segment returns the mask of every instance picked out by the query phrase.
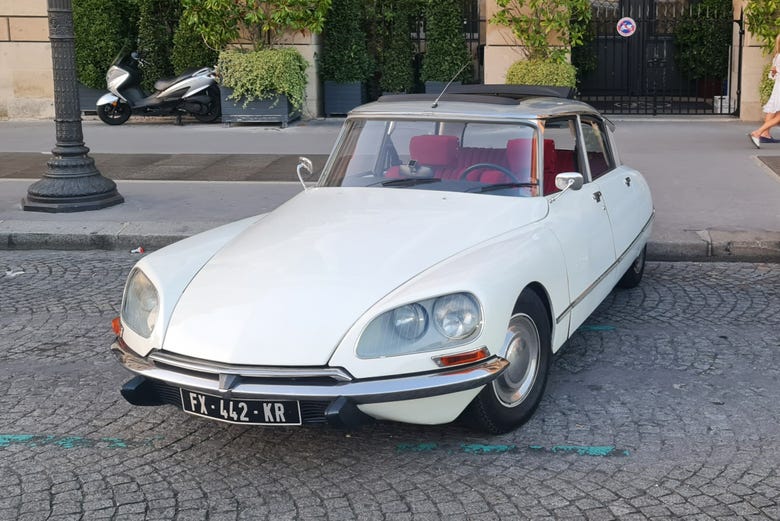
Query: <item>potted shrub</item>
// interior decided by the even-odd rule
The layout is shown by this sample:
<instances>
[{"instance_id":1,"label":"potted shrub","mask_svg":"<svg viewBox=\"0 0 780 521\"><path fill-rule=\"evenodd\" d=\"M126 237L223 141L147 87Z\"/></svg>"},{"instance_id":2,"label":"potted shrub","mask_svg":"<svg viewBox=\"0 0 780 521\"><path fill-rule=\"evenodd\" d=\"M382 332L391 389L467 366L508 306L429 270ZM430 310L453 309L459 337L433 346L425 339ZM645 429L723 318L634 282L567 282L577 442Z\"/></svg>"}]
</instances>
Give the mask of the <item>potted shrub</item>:
<instances>
[{"instance_id":1,"label":"potted shrub","mask_svg":"<svg viewBox=\"0 0 780 521\"><path fill-rule=\"evenodd\" d=\"M308 64L297 50L290 48L275 48L245 52L238 50L228 50L220 53L217 68L220 78L220 89L222 93L222 121L227 123L236 122L280 122L284 128L292 120L300 116L305 94L307 79L305 72Z\"/></svg>"},{"instance_id":2,"label":"potted shrub","mask_svg":"<svg viewBox=\"0 0 780 521\"><path fill-rule=\"evenodd\" d=\"M130 52L129 45L136 39L137 23L137 15L125 0L73 0L72 4L75 36L75 52L79 90L80 107L83 112L95 112L97 99L106 92L105 76L108 69L117 55L126 47Z\"/></svg>"},{"instance_id":3,"label":"potted shrub","mask_svg":"<svg viewBox=\"0 0 780 521\"><path fill-rule=\"evenodd\" d=\"M518 62L512 65L507 72L506 83L566 86L572 87L576 86L576 68L569 63L569 54L573 46L581 45L591 14L589 0L496 0L498 9L490 21L495 24L506 26L511 29L520 46L527 63Z\"/></svg>"},{"instance_id":4,"label":"potted shrub","mask_svg":"<svg viewBox=\"0 0 780 521\"><path fill-rule=\"evenodd\" d=\"M415 50L411 37L412 13L413 7L412 0L395 0L394 5L384 11L383 30L383 47L379 49L380 69L380 89L386 93L407 93L412 91L414 87L414 70L413 66Z\"/></svg>"},{"instance_id":5,"label":"potted shrub","mask_svg":"<svg viewBox=\"0 0 780 521\"><path fill-rule=\"evenodd\" d=\"M365 102L365 83L370 73L370 59L366 43L366 34L362 26L361 0L333 0L324 25L322 56L320 60L320 70L323 81L324 109L326 116L346 114L353 108Z\"/></svg>"},{"instance_id":6,"label":"potted shrub","mask_svg":"<svg viewBox=\"0 0 780 521\"><path fill-rule=\"evenodd\" d=\"M198 32L209 47L221 50L217 64L222 92L222 122L280 122L284 127L293 118L300 116L304 101L307 78L305 73L308 63L295 48L277 47L279 39L286 34L296 31L318 33L322 31L326 12L331 0L272 0L247 2L231 0L182 0L184 8L183 18ZM245 46L252 50L244 51Z\"/></svg>"},{"instance_id":7,"label":"potted shrub","mask_svg":"<svg viewBox=\"0 0 780 521\"><path fill-rule=\"evenodd\" d=\"M470 78L471 72L471 58L463 31L464 21L460 0L427 0L425 6L425 20L426 51L423 58L421 74L421 80L425 82L425 92L441 92L450 81L458 84Z\"/></svg>"},{"instance_id":8,"label":"potted shrub","mask_svg":"<svg viewBox=\"0 0 780 521\"><path fill-rule=\"evenodd\" d=\"M732 0L704 0L695 6L681 16L674 33L675 39L675 63L679 71L688 78L697 81L698 95L705 98L721 95L723 80L728 76L729 52L732 39ZM718 18L723 18L723 23L712 23ZM700 18L708 19L705 24Z\"/></svg>"},{"instance_id":9,"label":"potted shrub","mask_svg":"<svg viewBox=\"0 0 780 521\"><path fill-rule=\"evenodd\" d=\"M574 66L565 62L561 63L541 60L521 60L512 64L507 71L505 80L506 84L514 84L569 87L576 88L576 76L577 72Z\"/></svg>"}]
</instances>

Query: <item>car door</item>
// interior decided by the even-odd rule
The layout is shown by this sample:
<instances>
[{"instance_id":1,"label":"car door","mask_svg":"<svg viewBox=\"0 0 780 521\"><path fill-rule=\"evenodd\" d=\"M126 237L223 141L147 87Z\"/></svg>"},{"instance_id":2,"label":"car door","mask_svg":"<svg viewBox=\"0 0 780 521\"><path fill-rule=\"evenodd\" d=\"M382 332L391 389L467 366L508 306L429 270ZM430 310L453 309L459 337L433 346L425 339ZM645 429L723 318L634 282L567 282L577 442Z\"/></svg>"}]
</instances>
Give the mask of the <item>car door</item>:
<instances>
[{"instance_id":1,"label":"car door","mask_svg":"<svg viewBox=\"0 0 780 521\"><path fill-rule=\"evenodd\" d=\"M610 221L615 247L616 257L620 258L629 248L647 223L652 213L652 207L648 184L636 170L618 164L609 139L609 131L604 122L594 117L582 117L581 124L583 139L583 146L592 181L598 187L606 206Z\"/></svg>"},{"instance_id":2,"label":"car door","mask_svg":"<svg viewBox=\"0 0 780 521\"><path fill-rule=\"evenodd\" d=\"M550 201L549 223L561 246L566 263L570 302L569 308L555 317L559 323L570 317L570 332L579 326L608 294L612 286L604 282L604 276L615 261L615 253L610 222L603 195L596 184L589 182L587 171L583 169L579 142L578 121L576 117L547 120L544 125L544 139L553 141L554 147L548 142L544 147L544 170L549 171L544 177L545 184L551 178L549 172L557 173L576 171L583 174L584 184L580 190L567 190L563 193L553 193L546 196ZM543 187L545 194L550 194L548 187Z\"/></svg>"}]
</instances>

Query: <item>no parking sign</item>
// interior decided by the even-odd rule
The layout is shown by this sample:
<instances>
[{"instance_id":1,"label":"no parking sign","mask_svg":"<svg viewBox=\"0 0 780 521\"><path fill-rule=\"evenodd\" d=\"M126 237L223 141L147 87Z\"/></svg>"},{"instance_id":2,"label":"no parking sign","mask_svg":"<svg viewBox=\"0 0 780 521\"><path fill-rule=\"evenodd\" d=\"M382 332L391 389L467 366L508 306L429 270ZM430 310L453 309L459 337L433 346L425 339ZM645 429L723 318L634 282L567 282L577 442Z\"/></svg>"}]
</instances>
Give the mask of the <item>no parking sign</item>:
<instances>
[{"instance_id":1,"label":"no parking sign","mask_svg":"<svg viewBox=\"0 0 780 521\"><path fill-rule=\"evenodd\" d=\"M618 21L616 26L618 34L624 37L630 37L635 33L636 29L636 22L630 17L623 17Z\"/></svg>"}]
</instances>

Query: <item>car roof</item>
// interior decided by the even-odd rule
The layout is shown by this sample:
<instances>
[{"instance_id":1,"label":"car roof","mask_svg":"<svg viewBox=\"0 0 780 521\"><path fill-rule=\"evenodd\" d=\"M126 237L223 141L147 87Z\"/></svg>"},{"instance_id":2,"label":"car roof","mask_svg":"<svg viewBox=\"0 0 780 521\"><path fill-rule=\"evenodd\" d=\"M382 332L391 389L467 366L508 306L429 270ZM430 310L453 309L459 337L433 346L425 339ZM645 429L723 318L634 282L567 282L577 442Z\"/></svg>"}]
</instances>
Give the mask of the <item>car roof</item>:
<instances>
[{"instance_id":1,"label":"car roof","mask_svg":"<svg viewBox=\"0 0 780 521\"><path fill-rule=\"evenodd\" d=\"M574 114L588 114L601 118L600 113L586 103L571 99L574 92L570 89L530 86L477 85L454 88L441 95L435 94L416 94L383 96L378 101L354 108L350 115L356 117L402 116L406 117L488 119L535 119Z\"/></svg>"}]
</instances>

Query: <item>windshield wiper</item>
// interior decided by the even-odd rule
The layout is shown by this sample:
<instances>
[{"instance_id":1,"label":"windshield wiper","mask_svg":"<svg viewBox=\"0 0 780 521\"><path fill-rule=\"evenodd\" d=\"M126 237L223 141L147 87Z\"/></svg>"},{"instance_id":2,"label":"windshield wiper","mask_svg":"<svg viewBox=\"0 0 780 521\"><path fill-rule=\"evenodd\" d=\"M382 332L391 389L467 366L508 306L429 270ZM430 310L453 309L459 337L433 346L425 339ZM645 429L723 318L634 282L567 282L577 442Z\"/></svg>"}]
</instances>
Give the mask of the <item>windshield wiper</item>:
<instances>
[{"instance_id":1,"label":"windshield wiper","mask_svg":"<svg viewBox=\"0 0 780 521\"><path fill-rule=\"evenodd\" d=\"M438 178L400 178L398 179L388 180L381 183L382 187L401 187L414 186L420 184L425 184L437 182L442 180Z\"/></svg>"},{"instance_id":2,"label":"windshield wiper","mask_svg":"<svg viewBox=\"0 0 780 521\"><path fill-rule=\"evenodd\" d=\"M525 187L535 187L538 185L535 183L507 183L493 184L485 186L480 187L476 192L481 193L498 190L510 188Z\"/></svg>"}]
</instances>

